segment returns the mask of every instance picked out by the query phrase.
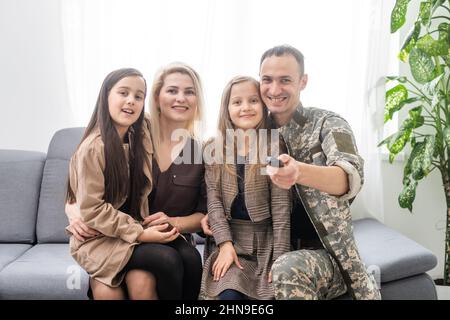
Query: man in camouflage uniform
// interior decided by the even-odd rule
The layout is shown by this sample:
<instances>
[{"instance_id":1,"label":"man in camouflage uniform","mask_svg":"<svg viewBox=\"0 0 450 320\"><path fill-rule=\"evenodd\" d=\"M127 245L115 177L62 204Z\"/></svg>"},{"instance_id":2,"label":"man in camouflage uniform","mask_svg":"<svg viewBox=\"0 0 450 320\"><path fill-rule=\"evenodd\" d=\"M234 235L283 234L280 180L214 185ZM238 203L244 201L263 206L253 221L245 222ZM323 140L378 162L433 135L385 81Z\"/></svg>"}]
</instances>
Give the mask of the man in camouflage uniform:
<instances>
[{"instance_id":1,"label":"man in camouflage uniform","mask_svg":"<svg viewBox=\"0 0 450 320\"><path fill-rule=\"evenodd\" d=\"M284 189L292 188L296 199L291 220L291 242L296 250L281 256L272 267L273 283L276 299L331 299L348 292L353 299L380 299L381 297L373 276L369 274L360 258L353 235L351 215L349 205L361 188L363 181L363 159L359 156L352 131L345 119L334 113L325 110L303 107L300 101L300 93L307 85L307 76L304 72L303 54L292 46L278 46L266 51L261 58L260 70L262 98L269 109L274 123L287 146L289 155L280 155L280 160L284 163L284 167L279 169L268 167L268 171L273 182Z\"/></svg>"}]
</instances>

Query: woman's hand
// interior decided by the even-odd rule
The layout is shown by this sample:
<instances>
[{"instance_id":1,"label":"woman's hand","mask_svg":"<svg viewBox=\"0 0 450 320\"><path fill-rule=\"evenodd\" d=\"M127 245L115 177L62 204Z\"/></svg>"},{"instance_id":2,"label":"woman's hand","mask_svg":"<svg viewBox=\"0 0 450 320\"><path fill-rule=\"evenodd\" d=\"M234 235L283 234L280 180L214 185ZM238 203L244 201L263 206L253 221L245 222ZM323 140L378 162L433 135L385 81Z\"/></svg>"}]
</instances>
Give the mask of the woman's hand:
<instances>
[{"instance_id":1,"label":"woman's hand","mask_svg":"<svg viewBox=\"0 0 450 320\"><path fill-rule=\"evenodd\" d=\"M233 245L229 240L220 245L219 254L213 265L212 269L213 273L214 281L219 281L225 274L234 262L238 268L243 269L239 261L235 250Z\"/></svg>"},{"instance_id":2,"label":"woman's hand","mask_svg":"<svg viewBox=\"0 0 450 320\"><path fill-rule=\"evenodd\" d=\"M142 225L145 227L143 228L159 225L169 223L172 225L171 218L167 216L164 212L158 212L148 216L143 220Z\"/></svg>"},{"instance_id":3,"label":"woman's hand","mask_svg":"<svg viewBox=\"0 0 450 320\"><path fill-rule=\"evenodd\" d=\"M69 230L77 240L84 242L85 241L100 234L98 231L89 227L83 222L82 222L81 218L72 218L70 221Z\"/></svg>"},{"instance_id":4,"label":"woman's hand","mask_svg":"<svg viewBox=\"0 0 450 320\"><path fill-rule=\"evenodd\" d=\"M176 228L173 228L169 231L163 231L169 228L169 223L165 223L159 225L151 226L145 229L137 239L140 242L163 243L167 243L172 241L176 239L180 234Z\"/></svg>"},{"instance_id":5,"label":"woman's hand","mask_svg":"<svg viewBox=\"0 0 450 320\"><path fill-rule=\"evenodd\" d=\"M77 240L84 242L84 241L100 234L98 231L87 226L81 219L79 209L76 205L76 203L71 204L66 204L65 209L66 214L69 218L69 224L68 229Z\"/></svg>"},{"instance_id":6,"label":"woman's hand","mask_svg":"<svg viewBox=\"0 0 450 320\"><path fill-rule=\"evenodd\" d=\"M203 232L206 235L211 236L213 235L209 225L209 221L208 214L206 214L200 221Z\"/></svg>"}]
</instances>

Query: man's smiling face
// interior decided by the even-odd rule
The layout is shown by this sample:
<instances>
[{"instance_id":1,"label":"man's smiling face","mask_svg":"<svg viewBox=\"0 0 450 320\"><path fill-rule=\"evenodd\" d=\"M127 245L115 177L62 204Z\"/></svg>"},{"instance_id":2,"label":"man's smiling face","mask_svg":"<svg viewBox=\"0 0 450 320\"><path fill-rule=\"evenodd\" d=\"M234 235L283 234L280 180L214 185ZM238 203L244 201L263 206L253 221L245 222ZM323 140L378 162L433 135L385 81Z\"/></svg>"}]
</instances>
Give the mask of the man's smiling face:
<instances>
[{"instance_id":1,"label":"man's smiling face","mask_svg":"<svg viewBox=\"0 0 450 320\"><path fill-rule=\"evenodd\" d=\"M307 77L299 69L299 65L294 57L289 54L281 56L271 56L267 58L262 62L260 70L260 79L261 84L260 88L262 97L264 102L267 106L272 114L276 115L289 114L297 107L300 102L300 92L306 87Z\"/></svg>"}]
</instances>

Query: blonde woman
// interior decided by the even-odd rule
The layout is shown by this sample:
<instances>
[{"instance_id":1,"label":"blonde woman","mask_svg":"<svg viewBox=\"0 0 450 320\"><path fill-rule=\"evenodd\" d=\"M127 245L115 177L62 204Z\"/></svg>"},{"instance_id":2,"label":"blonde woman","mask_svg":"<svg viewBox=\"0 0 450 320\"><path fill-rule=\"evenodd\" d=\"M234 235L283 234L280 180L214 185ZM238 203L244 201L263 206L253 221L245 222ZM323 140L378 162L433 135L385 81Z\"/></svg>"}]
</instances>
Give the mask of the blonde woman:
<instances>
[{"instance_id":1,"label":"blonde woman","mask_svg":"<svg viewBox=\"0 0 450 320\"><path fill-rule=\"evenodd\" d=\"M203 95L199 76L192 68L182 63L173 63L157 71L151 91L149 124L153 149L153 155L151 163L151 190L148 196L148 216L141 221L144 230L165 226L168 230L160 230L170 235L181 235L170 241L157 241L136 245L130 259L123 270L139 271L136 278L142 284L140 294L137 298L182 299L196 299L199 292L202 271L201 258L191 241L190 233L200 231L200 221L206 212L206 190L204 180L204 169L201 159L201 144L195 139L194 122L201 119L203 111ZM89 241L91 234L102 231L91 228L75 215L69 227L76 238ZM174 132L184 132L183 139L174 141L172 136ZM93 286L94 298L111 298L107 295L103 296L101 292L97 295Z\"/></svg>"}]
</instances>

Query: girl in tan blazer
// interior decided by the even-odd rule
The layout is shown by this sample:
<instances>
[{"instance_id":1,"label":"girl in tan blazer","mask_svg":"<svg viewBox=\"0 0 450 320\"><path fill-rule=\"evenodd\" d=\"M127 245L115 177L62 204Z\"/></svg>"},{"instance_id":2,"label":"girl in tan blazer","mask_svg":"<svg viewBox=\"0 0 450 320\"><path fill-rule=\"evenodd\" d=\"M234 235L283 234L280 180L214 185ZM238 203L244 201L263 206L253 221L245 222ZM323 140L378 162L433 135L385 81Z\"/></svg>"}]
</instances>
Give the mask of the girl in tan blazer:
<instances>
[{"instance_id":1,"label":"girl in tan blazer","mask_svg":"<svg viewBox=\"0 0 450 320\"><path fill-rule=\"evenodd\" d=\"M172 179L165 179L164 172L172 168L160 169L167 163L158 161L166 155L159 134L156 143L151 138L151 119L143 112L146 84L141 74L134 69L120 69L109 74L103 84L92 119L80 144L71 161L66 211L70 222L68 229L73 235L70 240L71 253L75 259L91 276L91 287L94 299L123 299L127 296L132 299L176 299L197 297L199 291L201 272L201 260L199 254L183 233L200 231L200 221L206 208L202 209L201 190L204 172L203 165L185 164L189 168L192 187L183 187L182 193L186 196L185 201L178 201L178 207L169 207L159 195L166 193ZM152 92L152 102L158 102L161 123L167 121L171 129L176 128L173 117L178 116L178 127L188 128L197 112L197 99L190 99L189 103L185 101L184 92L175 99L172 93L162 94L170 79L161 71L157 76ZM180 64L168 68L174 72L192 79L190 67ZM176 101L180 107L185 104L184 115L167 115L169 104ZM196 90L198 82L190 90L195 93L202 92ZM181 83L175 79L170 85L176 86ZM183 168L177 167L183 181ZM193 285L184 278L194 281ZM188 279L183 273L190 274Z\"/></svg>"},{"instance_id":2,"label":"girl in tan blazer","mask_svg":"<svg viewBox=\"0 0 450 320\"><path fill-rule=\"evenodd\" d=\"M268 278L272 262L290 249L290 199L288 190L283 190L272 184L268 176L264 174L264 166L259 159L262 154L270 153L275 144L270 138L270 129L266 133L261 129L268 129L268 112L260 97L258 81L250 77L236 77L229 82L223 91L219 122L219 131L221 135L214 141L218 146L222 146L221 155L217 155L218 148L215 149L215 163L206 166L206 179L208 195L208 210L209 222L217 247L213 248L208 244L205 253L205 263L202 279L201 298L238 299L274 299L274 292ZM239 130L244 138L239 144ZM237 142L230 145L230 141Z\"/></svg>"}]
</instances>

